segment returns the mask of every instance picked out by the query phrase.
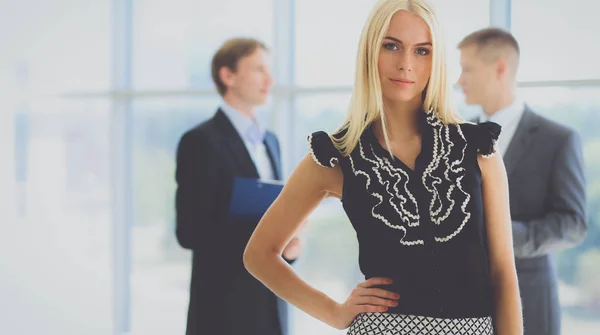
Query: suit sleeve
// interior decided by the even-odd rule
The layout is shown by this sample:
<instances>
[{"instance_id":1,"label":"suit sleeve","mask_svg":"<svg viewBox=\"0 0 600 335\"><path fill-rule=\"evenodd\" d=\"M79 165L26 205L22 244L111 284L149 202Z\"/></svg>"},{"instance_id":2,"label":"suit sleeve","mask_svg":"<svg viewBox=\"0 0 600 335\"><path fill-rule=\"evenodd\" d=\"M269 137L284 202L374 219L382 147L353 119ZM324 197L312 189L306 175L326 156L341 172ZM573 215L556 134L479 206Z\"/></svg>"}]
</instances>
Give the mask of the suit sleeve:
<instances>
[{"instance_id":1,"label":"suit sleeve","mask_svg":"<svg viewBox=\"0 0 600 335\"><path fill-rule=\"evenodd\" d=\"M553 163L550 181L550 192L547 205L547 213L542 217L527 222L519 221L513 221L513 235L515 256L521 258L536 257L563 250L577 245L584 239L587 231L586 216L586 204L584 166L581 141L577 133L571 132L559 149Z\"/></svg>"},{"instance_id":2,"label":"suit sleeve","mask_svg":"<svg viewBox=\"0 0 600 335\"><path fill-rule=\"evenodd\" d=\"M218 170L208 140L199 133L188 132L181 139L177 147L176 164L176 234L179 244L184 248L194 250L206 249L220 234L216 210L215 197L211 196L215 191Z\"/></svg>"},{"instance_id":3,"label":"suit sleeve","mask_svg":"<svg viewBox=\"0 0 600 335\"><path fill-rule=\"evenodd\" d=\"M256 222L227 222L220 211L223 207L219 196L224 186L222 172L223 168L218 161L215 149L204 134L199 132L188 132L181 139L177 148L176 177L177 186L176 191L176 236L179 243L182 247L194 251L203 259L210 260L218 267L221 274L235 275L246 271L243 265L243 252L255 227ZM293 259L287 261L293 264Z\"/></svg>"}]
</instances>

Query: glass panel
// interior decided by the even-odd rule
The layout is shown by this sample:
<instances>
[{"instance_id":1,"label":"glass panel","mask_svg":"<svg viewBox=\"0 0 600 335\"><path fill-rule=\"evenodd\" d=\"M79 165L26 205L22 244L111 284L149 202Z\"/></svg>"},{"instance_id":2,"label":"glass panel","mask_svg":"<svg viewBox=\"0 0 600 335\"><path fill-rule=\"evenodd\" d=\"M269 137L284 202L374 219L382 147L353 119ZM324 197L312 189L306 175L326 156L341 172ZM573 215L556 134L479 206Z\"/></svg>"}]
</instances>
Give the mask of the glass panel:
<instances>
[{"instance_id":1,"label":"glass panel","mask_svg":"<svg viewBox=\"0 0 600 335\"><path fill-rule=\"evenodd\" d=\"M600 44L595 42L600 32L600 22L597 18L597 6L595 2L584 0L578 0L570 1L568 5L559 0L520 0L512 2L512 30L521 47L521 63L518 75L520 81L595 79L600 78L600 67L596 66L600 52Z\"/></svg>"},{"instance_id":2,"label":"glass panel","mask_svg":"<svg viewBox=\"0 0 600 335\"><path fill-rule=\"evenodd\" d=\"M76 91L108 90L110 83L110 39L111 7L109 1L98 1L86 2L66 0L43 1L39 0L22 0L0 5L0 52L2 56L0 67L2 77L8 77L26 93L43 95Z\"/></svg>"},{"instance_id":3,"label":"glass panel","mask_svg":"<svg viewBox=\"0 0 600 335\"><path fill-rule=\"evenodd\" d=\"M355 59L359 38L365 21L375 1L373 0L357 1L350 5L345 0L331 0L327 1L311 0L294 1L295 7L295 47L294 62L296 84L304 86L350 85L354 82Z\"/></svg>"},{"instance_id":4,"label":"glass panel","mask_svg":"<svg viewBox=\"0 0 600 335\"><path fill-rule=\"evenodd\" d=\"M225 0L212 2L189 0L164 1L160 0L141 0L134 2L133 86L137 89L182 89L187 88L212 89L213 85L210 72L210 65L213 53L225 39L238 36L247 36L259 38L272 48L273 40L274 4L273 0L259 0L249 1Z\"/></svg>"},{"instance_id":5,"label":"glass panel","mask_svg":"<svg viewBox=\"0 0 600 335\"><path fill-rule=\"evenodd\" d=\"M111 5L110 1L88 2L65 0L0 1L0 79L2 126L1 159L11 181L3 184L0 193L3 204L8 196L10 219L5 221L3 209L0 222L0 297L0 334L85 334L96 335L112 333L112 231L111 227L109 130L110 102L106 99L66 100L55 98L59 94L71 91L109 90L110 82L110 23Z\"/></svg>"},{"instance_id":6,"label":"glass panel","mask_svg":"<svg viewBox=\"0 0 600 335\"><path fill-rule=\"evenodd\" d=\"M107 100L94 100L68 101L53 99L42 99L21 104L14 116L15 177L14 201L17 221L3 226L2 255L8 255L7 259L2 258L2 277L0 309L10 312L10 317L1 319L0 332L15 334L106 334L112 332L112 228L111 224L109 131L110 105Z\"/></svg>"},{"instance_id":7,"label":"glass panel","mask_svg":"<svg viewBox=\"0 0 600 335\"><path fill-rule=\"evenodd\" d=\"M460 55L457 46L464 37L476 30L489 26L489 0L461 0L457 1L437 0L431 0L431 3L435 6L442 28L444 32L447 51L447 58L448 80L452 83L456 83L460 74Z\"/></svg>"}]
</instances>

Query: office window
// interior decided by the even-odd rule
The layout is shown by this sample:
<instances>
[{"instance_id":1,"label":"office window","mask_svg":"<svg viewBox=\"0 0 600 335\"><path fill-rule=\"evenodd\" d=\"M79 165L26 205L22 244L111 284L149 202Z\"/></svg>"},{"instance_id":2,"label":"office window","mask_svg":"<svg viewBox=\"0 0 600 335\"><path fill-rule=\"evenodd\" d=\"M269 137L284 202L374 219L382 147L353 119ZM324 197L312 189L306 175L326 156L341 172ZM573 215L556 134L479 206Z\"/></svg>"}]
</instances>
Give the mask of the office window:
<instances>
[{"instance_id":1,"label":"office window","mask_svg":"<svg viewBox=\"0 0 600 335\"><path fill-rule=\"evenodd\" d=\"M512 31L520 44L521 52L521 62L518 77L519 81L568 80L591 79L600 78L600 67L596 66L600 52L600 46L597 42L597 37L600 33L600 22L597 18L597 6L595 2L584 0L576 0L566 3L559 0L520 0L512 2Z\"/></svg>"},{"instance_id":2,"label":"office window","mask_svg":"<svg viewBox=\"0 0 600 335\"><path fill-rule=\"evenodd\" d=\"M134 2L133 87L138 90L179 89L213 89L210 71L211 56L225 39L242 36L261 39L269 46L273 45L274 0L239 1L227 0L211 2L187 0L164 1L160 0L142 0Z\"/></svg>"},{"instance_id":3,"label":"office window","mask_svg":"<svg viewBox=\"0 0 600 335\"><path fill-rule=\"evenodd\" d=\"M10 155L2 155L2 162L11 173L11 184L2 184L1 198L3 203L9 198L15 217L1 222L3 237L0 243L0 292L1 300L0 334L106 334L112 332L111 231L111 212L109 172L110 101L105 98L82 100L62 99L62 93L88 91L107 91L110 84L110 2L21 0L22 1L0 1L0 85L3 125L12 129L2 145L11 146Z\"/></svg>"},{"instance_id":4,"label":"office window","mask_svg":"<svg viewBox=\"0 0 600 335\"><path fill-rule=\"evenodd\" d=\"M3 260L2 290L5 298L0 304L5 312L0 327L2 333L62 334L81 333L96 335L110 333L112 317L111 225L109 128L110 124L110 105L108 100L94 99L83 101L67 101L59 99L40 99L21 105L14 115L15 153L15 189L9 190L16 208L17 222L2 222L7 238L2 244L2 253L9 258Z\"/></svg>"},{"instance_id":5,"label":"office window","mask_svg":"<svg viewBox=\"0 0 600 335\"><path fill-rule=\"evenodd\" d=\"M464 37L478 29L485 28L489 23L489 1L473 0L445 1L447 0L431 0L437 13L441 25L444 32L447 52L447 60L448 78L451 83L456 83L460 74L460 55L457 49L457 45Z\"/></svg>"},{"instance_id":6,"label":"office window","mask_svg":"<svg viewBox=\"0 0 600 335\"><path fill-rule=\"evenodd\" d=\"M359 39L365 21L375 1L374 0L358 1L351 4L347 1L339 0L322 1L316 0L294 1L295 7L295 48L294 53L296 84L303 86L342 86L352 84L354 79L355 59Z\"/></svg>"},{"instance_id":7,"label":"office window","mask_svg":"<svg viewBox=\"0 0 600 335\"><path fill-rule=\"evenodd\" d=\"M28 0L11 3L0 15L0 34L2 58L0 62L0 68L5 65L2 75L12 81L20 93L28 96L97 90L104 91L108 90L110 83L110 7L108 2L76 2L65 0L47 1Z\"/></svg>"}]
</instances>

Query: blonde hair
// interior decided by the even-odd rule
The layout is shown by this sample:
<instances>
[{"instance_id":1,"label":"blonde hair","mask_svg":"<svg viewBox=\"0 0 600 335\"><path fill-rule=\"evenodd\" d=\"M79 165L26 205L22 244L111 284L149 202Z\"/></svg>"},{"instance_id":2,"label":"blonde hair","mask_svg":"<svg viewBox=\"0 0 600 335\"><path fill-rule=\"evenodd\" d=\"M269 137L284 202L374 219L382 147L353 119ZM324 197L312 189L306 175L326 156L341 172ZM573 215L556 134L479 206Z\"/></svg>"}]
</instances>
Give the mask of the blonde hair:
<instances>
[{"instance_id":1,"label":"blonde hair","mask_svg":"<svg viewBox=\"0 0 600 335\"><path fill-rule=\"evenodd\" d=\"M355 82L346 119L337 132L343 135L331 137L337 148L344 156L348 156L356 146L364 130L377 118L381 118L387 147L391 148L386 128L381 84L378 69L378 60L382 42L388 29L392 17L396 12L405 11L415 14L419 17L428 25L432 38L432 72L424 93L423 110L432 111L446 124L458 123L462 121L461 117L452 110L449 99L450 94L447 77L445 48L437 19L432 7L423 0L379 0L371 12L364 27L360 38L356 62L356 69Z\"/></svg>"}]
</instances>

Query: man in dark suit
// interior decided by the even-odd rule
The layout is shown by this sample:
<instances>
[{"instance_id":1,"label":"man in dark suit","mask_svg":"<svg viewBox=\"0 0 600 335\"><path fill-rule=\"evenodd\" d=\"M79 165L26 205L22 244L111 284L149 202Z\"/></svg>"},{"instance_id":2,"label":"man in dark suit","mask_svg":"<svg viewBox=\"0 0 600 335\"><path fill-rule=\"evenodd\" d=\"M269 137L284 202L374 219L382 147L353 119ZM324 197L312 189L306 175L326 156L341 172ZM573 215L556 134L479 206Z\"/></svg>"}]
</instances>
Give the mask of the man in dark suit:
<instances>
[{"instance_id":1,"label":"man in dark suit","mask_svg":"<svg viewBox=\"0 0 600 335\"><path fill-rule=\"evenodd\" d=\"M254 39L237 38L226 41L215 54L212 61L212 77L223 101L214 117L190 130L182 136L177 149L176 236L181 246L193 252L193 258L187 328L186 335L236 335L241 334L280 335L286 332L286 305L268 289L246 271L243 265L243 251L258 222L242 221L228 217L228 211L234 178L241 177L282 180L279 144L276 135L263 129L256 119L254 109L265 102L272 84L268 63L268 52L264 44ZM290 264L300 253L300 241L296 236L284 250L283 256Z\"/></svg>"},{"instance_id":2,"label":"man in dark suit","mask_svg":"<svg viewBox=\"0 0 600 335\"><path fill-rule=\"evenodd\" d=\"M581 143L578 134L569 128L538 115L522 102L516 99L516 75L519 59L519 45L511 34L498 28L487 28L468 35L459 45L462 71L459 82L464 92L467 104L481 105L484 113L478 121L493 121L504 127L497 143L505 162L509 182L514 250L523 310L525 335L559 335L561 326L561 315L555 270L552 259L552 254L577 245L584 239L587 230L584 168Z\"/></svg>"}]
</instances>

